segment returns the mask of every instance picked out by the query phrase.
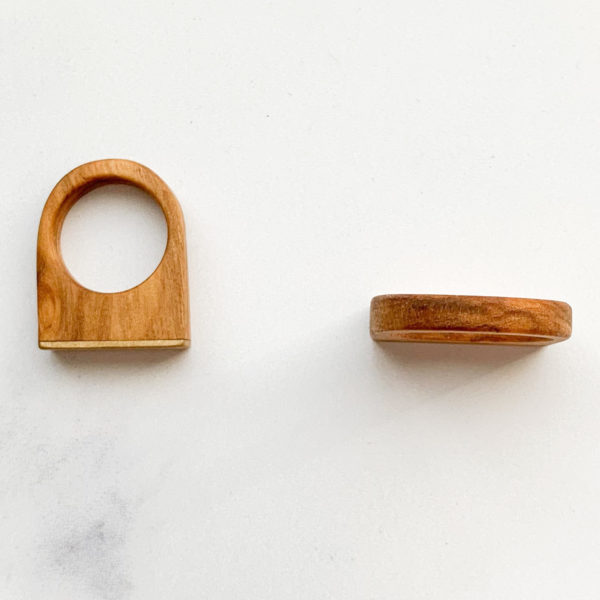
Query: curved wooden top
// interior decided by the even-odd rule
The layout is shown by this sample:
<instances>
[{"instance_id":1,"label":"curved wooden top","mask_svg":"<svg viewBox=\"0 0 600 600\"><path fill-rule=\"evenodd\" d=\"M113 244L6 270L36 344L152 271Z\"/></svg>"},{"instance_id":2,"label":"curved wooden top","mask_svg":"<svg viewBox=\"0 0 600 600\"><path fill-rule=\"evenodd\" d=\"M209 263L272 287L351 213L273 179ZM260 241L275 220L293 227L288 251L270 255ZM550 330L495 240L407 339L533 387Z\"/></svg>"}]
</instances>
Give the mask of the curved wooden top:
<instances>
[{"instance_id":1,"label":"curved wooden top","mask_svg":"<svg viewBox=\"0 0 600 600\"><path fill-rule=\"evenodd\" d=\"M375 341L463 343L518 345L545 345L567 340L571 334L572 311L568 304L558 301L518 298L451 295L424 295L400 294L376 296L371 303L371 335Z\"/></svg>"},{"instance_id":2,"label":"curved wooden top","mask_svg":"<svg viewBox=\"0 0 600 600\"><path fill-rule=\"evenodd\" d=\"M168 226L168 238L164 257L168 256L176 247L184 234L184 223L180 205L172 192L161 178L144 165L126 159L106 159L91 162L81 165L68 173L54 187L43 209L38 235L38 243L47 254L63 262L60 252L60 236L64 220L71 207L84 195L99 187L111 184L124 184L136 187L147 193L154 198L163 211Z\"/></svg>"},{"instance_id":3,"label":"curved wooden top","mask_svg":"<svg viewBox=\"0 0 600 600\"><path fill-rule=\"evenodd\" d=\"M187 267L184 220L178 201L163 180L147 167L132 161L121 159L106 159L83 164L65 175L53 189L44 207L39 225L37 251L39 341L41 348L146 347L186 347L190 341ZM66 214L79 198L94 189L109 184L125 184L135 186L152 196L162 209L167 223L168 235L165 251L160 263L147 279L131 289L114 293L100 293L84 287L73 278L63 261L60 249L60 234Z\"/></svg>"}]
</instances>

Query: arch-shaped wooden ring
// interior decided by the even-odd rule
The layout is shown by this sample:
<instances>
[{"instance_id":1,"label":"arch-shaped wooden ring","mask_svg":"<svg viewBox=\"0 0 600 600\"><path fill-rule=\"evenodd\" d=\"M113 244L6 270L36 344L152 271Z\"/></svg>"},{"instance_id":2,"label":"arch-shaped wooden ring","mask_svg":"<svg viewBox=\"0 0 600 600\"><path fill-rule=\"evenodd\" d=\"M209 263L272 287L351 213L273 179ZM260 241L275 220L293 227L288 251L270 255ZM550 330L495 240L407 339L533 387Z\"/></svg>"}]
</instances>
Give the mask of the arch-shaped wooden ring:
<instances>
[{"instance_id":1,"label":"arch-shaped wooden ring","mask_svg":"<svg viewBox=\"0 0 600 600\"><path fill-rule=\"evenodd\" d=\"M83 164L65 175L53 189L43 209L38 232L37 257L39 347L45 349L120 347L128 348L147 347L186 348L190 342L188 284L184 219L178 201L166 184L153 171L136 162L120 159L106 159ZM60 250L60 235L65 216L76 201L91 190L107 184L125 184L134 186L144 191L154 198L164 213L168 230L167 244L161 261L155 270L147 279L131 289L115 293L100 293L81 286L69 273L63 261Z\"/></svg>"},{"instance_id":2,"label":"arch-shaped wooden ring","mask_svg":"<svg viewBox=\"0 0 600 600\"><path fill-rule=\"evenodd\" d=\"M567 340L571 334L572 310L568 304L558 301L518 298L448 295L422 295L402 294L377 296L372 299L370 328L372 338L377 341L406 342L422 342L519 345L545 345Z\"/></svg>"}]
</instances>

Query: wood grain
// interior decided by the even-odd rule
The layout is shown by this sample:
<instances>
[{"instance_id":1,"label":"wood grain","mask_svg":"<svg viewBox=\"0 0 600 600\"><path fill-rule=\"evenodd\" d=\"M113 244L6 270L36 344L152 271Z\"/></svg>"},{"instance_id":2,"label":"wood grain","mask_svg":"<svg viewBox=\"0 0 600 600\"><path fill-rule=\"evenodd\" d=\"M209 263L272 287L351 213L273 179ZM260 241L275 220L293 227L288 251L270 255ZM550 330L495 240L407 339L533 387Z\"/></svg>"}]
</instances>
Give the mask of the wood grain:
<instances>
[{"instance_id":1,"label":"wood grain","mask_svg":"<svg viewBox=\"0 0 600 600\"><path fill-rule=\"evenodd\" d=\"M44 207L39 226L37 249L37 274L39 346L44 349L97 348L115 347L124 348L186 348L190 342L188 283L185 232L183 216L179 203L167 185L152 171L143 165L124 159L106 159L81 165L63 177L52 191ZM162 209L167 223L168 235L165 252L155 271L144 281L131 289L115 293L101 293L83 287L69 273L63 261L60 250L60 235L65 216L78 199L94 189L109 184L125 184L137 187L152 196Z\"/></svg>"},{"instance_id":2,"label":"wood grain","mask_svg":"<svg viewBox=\"0 0 600 600\"><path fill-rule=\"evenodd\" d=\"M378 295L371 301L371 336L375 341L523 345L545 345L567 340L571 334L572 311L568 304L558 301L518 298L448 295L402 295Z\"/></svg>"}]
</instances>

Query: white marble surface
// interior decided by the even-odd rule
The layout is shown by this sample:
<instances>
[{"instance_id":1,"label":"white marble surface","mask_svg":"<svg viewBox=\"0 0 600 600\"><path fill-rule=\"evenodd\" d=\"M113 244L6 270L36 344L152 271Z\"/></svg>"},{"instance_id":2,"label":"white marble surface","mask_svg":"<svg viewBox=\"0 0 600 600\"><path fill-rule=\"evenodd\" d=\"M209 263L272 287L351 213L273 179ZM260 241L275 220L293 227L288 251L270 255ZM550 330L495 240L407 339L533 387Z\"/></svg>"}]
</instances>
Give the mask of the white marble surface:
<instances>
[{"instance_id":1,"label":"white marble surface","mask_svg":"<svg viewBox=\"0 0 600 600\"><path fill-rule=\"evenodd\" d=\"M595 1L449 2L222 2L5 1L0 12L0 162L2 166L0 323L3 336L0 358L0 596L1 600L326 599L590 599L600 595L599 223L600 219L600 12ZM59 177L79 163L108 156L136 159L156 170L174 190L184 209L188 233L194 345L186 353L50 353L36 349L35 237L42 204ZM542 350L429 346L378 347L367 337L370 296L388 292L474 293L555 298L571 302L576 320L572 341ZM144 269L145 253L135 243L159 244L160 222L134 198L142 223L134 238L117 215L120 199L106 191L106 218L96 201L83 206L67 240L73 261L100 254L94 277L108 281L123 272L105 262L127 254L126 275ZM102 255L102 235L115 239Z\"/></svg>"}]
</instances>

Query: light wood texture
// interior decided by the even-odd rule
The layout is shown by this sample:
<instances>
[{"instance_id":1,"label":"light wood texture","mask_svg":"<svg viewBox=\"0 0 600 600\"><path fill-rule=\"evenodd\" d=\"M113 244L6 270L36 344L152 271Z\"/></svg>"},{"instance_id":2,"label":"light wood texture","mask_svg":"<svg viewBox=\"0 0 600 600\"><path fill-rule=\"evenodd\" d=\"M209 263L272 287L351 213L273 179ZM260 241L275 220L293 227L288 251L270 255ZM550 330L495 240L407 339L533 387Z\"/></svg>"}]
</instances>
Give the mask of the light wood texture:
<instances>
[{"instance_id":1,"label":"light wood texture","mask_svg":"<svg viewBox=\"0 0 600 600\"><path fill-rule=\"evenodd\" d=\"M121 340L111 341L74 341L70 342L66 341L54 342L39 342L40 349L59 349L63 350L76 349L115 348L177 348L181 349L189 347L190 340L181 339L165 340L139 340L125 341Z\"/></svg>"},{"instance_id":2,"label":"light wood texture","mask_svg":"<svg viewBox=\"0 0 600 600\"><path fill-rule=\"evenodd\" d=\"M184 221L179 203L169 188L153 171L138 163L120 159L107 159L81 165L63 177L52 191L44 207L39 226L37 252L39 347L45 349L101 348L113 347L126 348L186 348L190 342L188 283ZM135 186L152 196L160 206L165 216L168 230L168 237L165 252L157 268L146 280L131 289L115 293L100 293L81 286L69 273L62 259L60 248L60 235L65 216L79 198L94 189L107 184L125 184Z\"/></svg>"},{"instance_id":3,"label":"light wood texture","mask_svg":"<svg viewBox=\"0 0 600 600\"><path fill-rule=\"evenodd\" d=\"M371 336L375 341L523 345L547 345L568 339L571 334L572 311L568 304L557 301L517 298L448 295L384 295L373 298L371 304Z\"/></svg>"}]
</instances>

